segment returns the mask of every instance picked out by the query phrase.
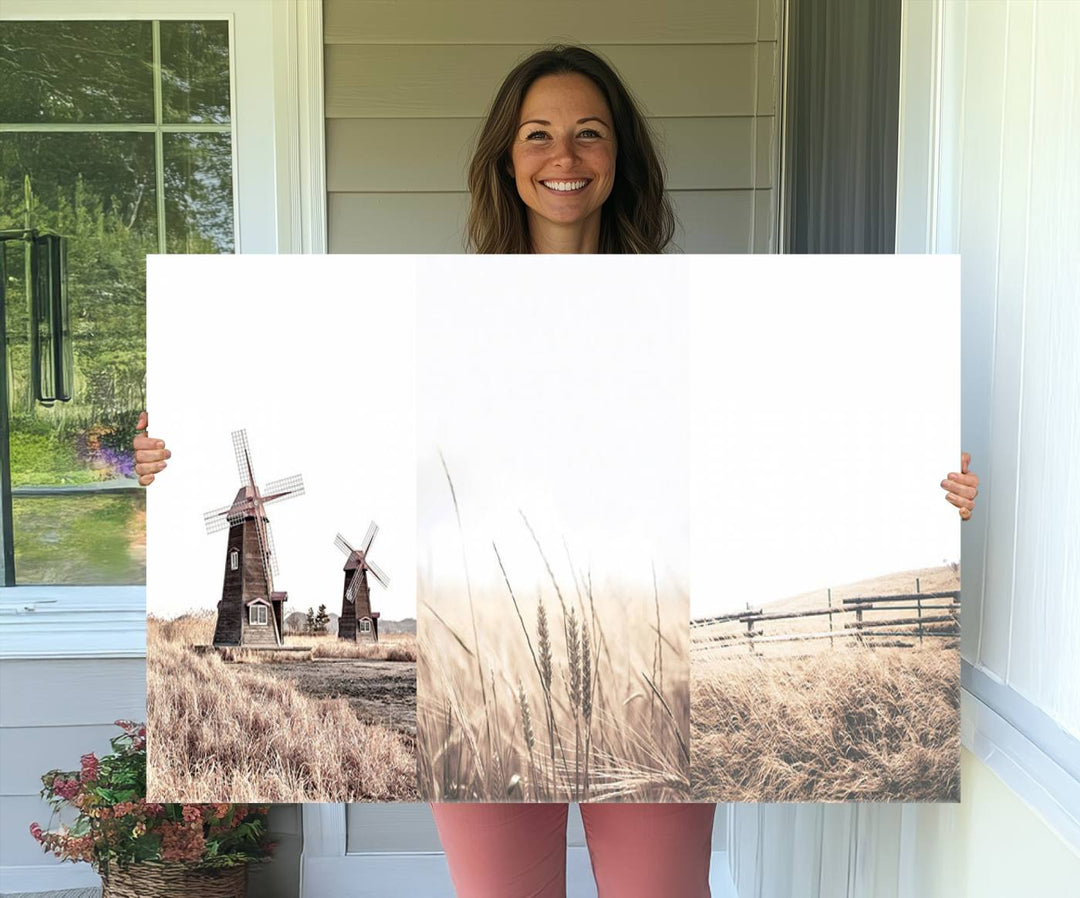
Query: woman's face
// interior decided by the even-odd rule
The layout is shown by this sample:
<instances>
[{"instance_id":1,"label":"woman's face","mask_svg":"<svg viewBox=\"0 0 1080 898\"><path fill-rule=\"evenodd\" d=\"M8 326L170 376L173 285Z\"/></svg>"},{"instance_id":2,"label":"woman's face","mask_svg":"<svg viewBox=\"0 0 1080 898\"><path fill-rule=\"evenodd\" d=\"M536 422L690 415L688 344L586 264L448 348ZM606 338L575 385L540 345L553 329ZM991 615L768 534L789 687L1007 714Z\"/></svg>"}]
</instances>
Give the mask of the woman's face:
<instances>
[{"instance_id":1,"label":"woman's face","mask_svg":"<svg viewBox=\"0 0 1080 898\"><path fill-rule=\"evenodd\" d=\"M537 217L547 222L563 226L583 224L598 216L613 187L617 146L611 113L601 91L589 78L576 73L542 76L531 85L521 105L518 128L511 149L512 174L520 197L530 211L530 221Z\"/></svg>"}]
</instances>

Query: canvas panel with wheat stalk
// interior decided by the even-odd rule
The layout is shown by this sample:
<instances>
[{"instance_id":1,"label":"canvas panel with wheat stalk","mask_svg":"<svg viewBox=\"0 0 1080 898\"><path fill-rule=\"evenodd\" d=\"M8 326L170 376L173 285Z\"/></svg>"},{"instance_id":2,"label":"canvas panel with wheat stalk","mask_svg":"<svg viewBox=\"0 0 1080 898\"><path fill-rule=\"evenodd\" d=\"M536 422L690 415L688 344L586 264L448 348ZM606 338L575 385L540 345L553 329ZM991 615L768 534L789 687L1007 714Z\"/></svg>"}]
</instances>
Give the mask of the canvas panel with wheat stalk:
<instances>
[{"instance_id":1,"label":"canvas panel with wheat stalk","mask_svg":"<svg viewBox=\"0 0 1080 898\"><path fill-rule=\"evenodd\" d=\"M493 259L427 263L420 280L418 316L418 748L421 794L433 801L680 801L689 795L688 471L688 339L685 283L672 259L634 260L633 270L613 259L565 260L531 256ZM559 282L558 292L507 289L507 285Z\"/></svg>"},{"instance_id":2,"label":"canvas panel with wheat stalk","mask_svg":"<svg viewBox=\"0 0 1080 898\"><path fill-rule=\"evenodd\" d=\"M756 262L704 260L693 290L693 382L719 384L719 390L695 390L693 577L691 640L692 793L700 801L959 801L960 608L959 518L938 487L943 475L959 466L959 272L955 257L786 257L755 267L752 293L717 292L716 285ZM726 278L714 266L728 265Z\"/></svg>"}]
</instances>

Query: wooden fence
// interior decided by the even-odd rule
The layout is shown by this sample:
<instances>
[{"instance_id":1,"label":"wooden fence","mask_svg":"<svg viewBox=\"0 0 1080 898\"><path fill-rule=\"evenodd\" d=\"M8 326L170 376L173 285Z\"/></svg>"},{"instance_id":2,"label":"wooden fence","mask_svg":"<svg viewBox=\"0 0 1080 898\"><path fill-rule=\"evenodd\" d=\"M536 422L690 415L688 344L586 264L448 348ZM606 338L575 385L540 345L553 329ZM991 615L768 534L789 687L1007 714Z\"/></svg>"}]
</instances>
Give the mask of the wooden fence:
<instances>
[{"instance_id":1,"label":"wooden fence","mask_svg":"<svg viewBox=\"0 0 1080 898\"><path fill-rule=\"evenodd\" d=\"M843 599L839 606L833 604L831 590L828 590L828 607L807 609L790 612L767 612L751 609L691 621L691 647L693 651L728 650L744 647L753 654L762 643L794 642L829 639L831 647L837 644L910 647L923 644L925 639L947 638L956 639L960 636L960 591L956 590L922 593L916 579L916 592L906 594L850 597ZM807 632L772 632L773 622L819 618L828 617L828 630L811 630ZM736 627L726 632L712 632Z\"/></svg>"}]
</instances>

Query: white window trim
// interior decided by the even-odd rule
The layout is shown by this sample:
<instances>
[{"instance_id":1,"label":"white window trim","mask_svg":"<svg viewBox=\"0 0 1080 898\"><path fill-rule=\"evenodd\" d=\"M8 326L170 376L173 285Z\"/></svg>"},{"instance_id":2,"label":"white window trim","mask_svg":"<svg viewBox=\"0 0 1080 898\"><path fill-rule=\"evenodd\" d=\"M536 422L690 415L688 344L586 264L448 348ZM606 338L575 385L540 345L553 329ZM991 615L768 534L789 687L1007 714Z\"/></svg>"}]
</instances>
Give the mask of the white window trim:
<instances>
[{"instance_id":1,"label":"white window trim","mask_svg":"<svg viewBox=\"0 0 1080 898\"><path fill-rule=\"evenodd\" d=\"M368 617L362 617L359 622L359 632L368 633L372 632L372 619Z\"/></svg>"},{"instance_id":2,"label":"white window trim","mask_svg":"<svg viewBox=\"0 0 1080 898\"><path fill-rule=\"evenodd\" d=\"M0 659L139 658L145 658L146 628L145 586L73 586L27 585L0 589Z\"/></svg>"},{"instance_id":3,"label":"white window trim","mask_svg":"<svg viewBox=\"0 0 1080 898\"><path fill-rule=\"evenodd\" d=\"M248 0L52 0L46 5L37 0L5 0L0 9L0 20L100 20L214 18L229 20L232 75L235 226L237 253L326 252L325 140L322 65L322 0L278 0L257 4Z\"/></svg>"},{"instance_id":4,"label":"white window trim","mask_svg":"<svg viewBox=\"0 0 1080 898\"><path fill-rule=\"evenodd\" d=\"M252 603L248 606L249 616L248 624L255 626L267 626L269 622L268 605L263 601L257 601Z\"/></svg>"},{"instance_id":5,"label":"white window trim","mask_svg":"<svg viewBox=\"0 0 1080 898\"><path fill-rule=\"evenodd\" d=\"M235 547L229 550L229 560L230 570L234 571L239 569L239 551Z\"/></svg>"}]
</instances>

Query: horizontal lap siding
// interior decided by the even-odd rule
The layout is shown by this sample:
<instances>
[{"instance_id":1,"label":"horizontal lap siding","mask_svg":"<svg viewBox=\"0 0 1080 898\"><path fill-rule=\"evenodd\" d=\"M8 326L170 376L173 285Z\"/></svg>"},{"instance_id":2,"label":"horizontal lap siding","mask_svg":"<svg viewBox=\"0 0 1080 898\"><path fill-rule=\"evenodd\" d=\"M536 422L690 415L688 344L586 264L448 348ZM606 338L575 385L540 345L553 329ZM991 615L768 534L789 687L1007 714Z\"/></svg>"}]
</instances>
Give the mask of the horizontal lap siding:
<instances>
[{"instance_id":1,"label":"horizontal lap siding","mask_svg":"<svg viewBox=\"0 0 1080 898\"><path fill-rule=\"evenodd\" d=\"M476 136L495 89L512 66L538 46L562 40L590 44L612 61L647 111L668 173L667 184L680 221L675 244L684 252L775 251L776 114L779 94L778 16L776 2L679 2L668 8L652 3L541 4L484 2L327 0L324 10L329 251L461 253L467 205L466 170ZM551 33L552 22L574 22L574 35Z\"/></svg>"},{"instance_id":2,"label":"horizontal lap siding","mask_svg":"<svg viewBox=\"0 0 1080 898\"><path fill-rule=\"evenodd\" d=\"M0 867L46 864L50 862L30 836L29 825L34 821L47 825L51 808L39 798L40 775L51 769L78 770L81 755L91 751L101 754L110 752L109 739L120 733L112 721L125 718L140 721L145 718L145 661L141 659L92 659L60 660L0 660L0 680L3 684L3 700L0 704L0 759L4 771L0 777L0 796L5 811L0 816Z\"/></svg>"},{"instance_id":3,"label":"horizontal lap siding","mask_svg":"<svg viewBox=\"0 0 1080 898\"><path fill-rule=\"evenodd\" d=\"M759 0L682 0L664 5L651 0L582 3L577 0L550 0L542 4L531 0L502 0L498 2L467 0L330 0L324 4L324 33L327 44L523 44L528 46L561 40L589 44L660 44L753 42L756 38L759 18ZM573 23L572 35L558 30L554 23Z\"/></svg>"}]
</instances>

